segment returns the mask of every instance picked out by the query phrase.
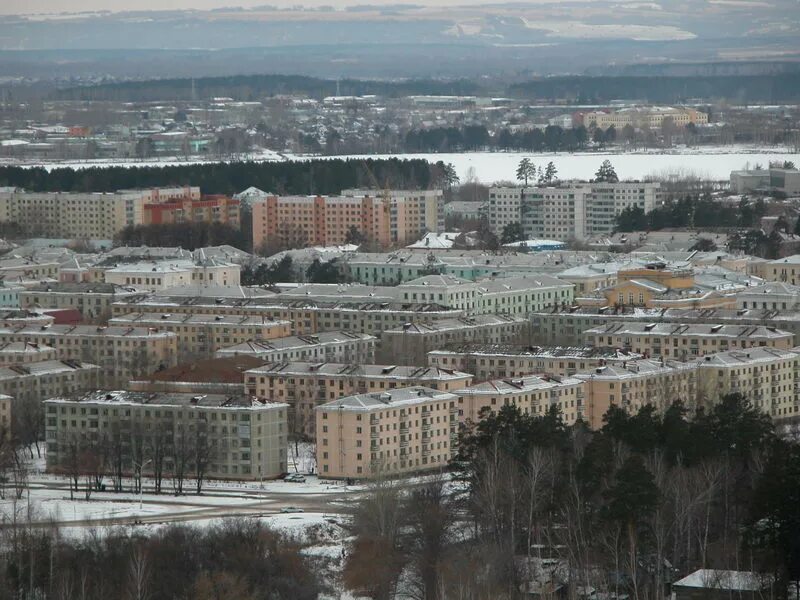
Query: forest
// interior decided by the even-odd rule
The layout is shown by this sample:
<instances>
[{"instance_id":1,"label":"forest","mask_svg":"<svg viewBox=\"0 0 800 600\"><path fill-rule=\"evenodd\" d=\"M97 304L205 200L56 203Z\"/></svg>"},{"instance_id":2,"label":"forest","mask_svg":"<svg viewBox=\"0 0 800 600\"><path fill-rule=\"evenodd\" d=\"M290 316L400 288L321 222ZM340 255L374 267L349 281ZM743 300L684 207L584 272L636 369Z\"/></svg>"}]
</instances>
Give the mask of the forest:
<instances>
[{"instance_id":1,"label":"forest","mask_svg":"<svg viewBox=\"0 0 800 600\"><path fill-rule=\"evenodd\" d=\"M7 186L23 188L29 191L94 192L112 192L117 190L184 185L199 186L204 194L234 194L252 186L276 194L338 194L345 188L359 188L430 189L441 185L445 176L443 164L431 164L423 160L379 159L322 160L279 162L241 162L161 166L95 167L82 169L58 168L49 170L40 167L28 168L6 166L0 167L0 187Z\"/></svg>"},{"instance_id":2,"label":"forest","mask_svg":"<svg viewBox=\"0 0 800 600\"><path fill-rule=\"evenodd\" d=\"M428 128L408 131L404 139L406 152L424 152L467 151L491 149L503 150L556 151L572 151L584 148L588 140L587 130L584 126L566 129L559 126L548 125L544 130L536 129L514 133L507 129L502 129L493 138L484 125L470 125L461 128L453 127Z\"/></svg>"},{"instance_id":3,"label":"forest","mask_svg":"<svg viewBox=\"0 0 800 600\"><path fill-rule=\"evenodd\" d=\"M377 481L354 514L354 541L345 566L345 582L351 590L377 600L409 597L430 600L461 598L488 600L530 597L525 590L547 590L552 598L583 598L581 591L594 590L608 598L668 599L671 583L699 568L750 570L773 577L775 598L785 598L789 584L800 579L800 444L780 437L766 413L756 409L740 394L728 394L711 408L691 410L678 400L661 414L649 405L633 416L619 406L610 408L599 431L591 431L581 423L566 428L556 410L542 416L527 415L509 404L462 431L454 483L435 481L405 493L392 481Z\"/></svg>"}]
</instances>

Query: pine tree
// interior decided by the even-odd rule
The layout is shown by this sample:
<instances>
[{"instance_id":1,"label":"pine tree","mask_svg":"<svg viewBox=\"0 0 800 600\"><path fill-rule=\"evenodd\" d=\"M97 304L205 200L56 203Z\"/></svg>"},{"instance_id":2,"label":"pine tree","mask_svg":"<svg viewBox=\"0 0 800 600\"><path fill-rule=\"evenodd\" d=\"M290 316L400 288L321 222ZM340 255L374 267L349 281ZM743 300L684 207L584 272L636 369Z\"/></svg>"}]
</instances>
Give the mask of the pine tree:
<instances>
[{"instance_id":1,"label":"pine tree","mask_svg":"<svg viewBox=\"0 0 800 600\"><path fill-rule=\"evenodd\" d=\"M518 181L522 181L526 187L529 180L535 176L536 172L536 168L529 158L526 157L521 160L516 171L516 177Z\"/></svg>"},{"instance_id":2,"label":"pine tree","mask_svg":"<svg viewBox=\"0 0 800 600\"><path fill-rule=\"evenodd\" d=\"M609 160L604 160L595 175L595 181L600 182L615 183L619 181L619 179L614 168Z\"/></svg>"},{"instance_id":3,"label":"pine tree","mask_svg":"<svg viewBox=\"0 0 800 600\"><path fill-rule=\"evenodd\" d=\"M551 160L547 165L545 171L545 180L548 184L553 182L557 177L557 168Z\"/></svg>"}]
</instances>

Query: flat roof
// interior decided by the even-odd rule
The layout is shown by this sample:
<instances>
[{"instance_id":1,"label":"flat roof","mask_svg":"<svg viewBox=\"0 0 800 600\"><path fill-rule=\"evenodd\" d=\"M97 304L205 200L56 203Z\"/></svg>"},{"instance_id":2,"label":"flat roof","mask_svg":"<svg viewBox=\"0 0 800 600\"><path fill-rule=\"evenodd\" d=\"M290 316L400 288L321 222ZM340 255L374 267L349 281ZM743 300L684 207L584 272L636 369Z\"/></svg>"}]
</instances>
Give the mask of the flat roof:
<instances>
[{"instance_id":1,"label":"flat roof","mask_svg":"<svg viewBox=\"0 0 800 600\"><path fill-rule=\"evenodd\" d=\"M401 408L405 406L434 401L456 401L457 395L448 392L444 392L421 386L412 386L410 387L397 388L373 393L352 395L318 406L315 410L330 410L341 409L351 411L368 411L389 408Z\"/></svg>"}]
</instances>

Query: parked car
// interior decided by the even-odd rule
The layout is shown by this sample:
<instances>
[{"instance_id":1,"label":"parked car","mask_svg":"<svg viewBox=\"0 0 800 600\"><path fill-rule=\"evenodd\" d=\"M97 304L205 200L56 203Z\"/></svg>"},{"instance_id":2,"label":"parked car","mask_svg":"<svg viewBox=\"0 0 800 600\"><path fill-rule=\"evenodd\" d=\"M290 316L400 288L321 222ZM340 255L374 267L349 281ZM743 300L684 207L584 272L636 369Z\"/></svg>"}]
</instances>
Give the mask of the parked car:
<instances>
[{"instance_id":1,"label":"parked car","mask_svg":"<svg viewBox=\"0 0 800 600\"><path fill-rule=\"evenodd\" d=\"M286 476L284 479L285 482L302 483L306 483L306 478L302 474L298 473L294 473Z\"/></svg>"},{"instance_id":2,"label":"parked car","mask_svg":"<svg viewBox=\"0 0 800 600\"><path fill-rule=\"evenodd\" d=\"M288 507L283 507L280 512L285 514L298 513L303 513L304 509L298 507L290 506Z\"/></svg>"}]
</instances>

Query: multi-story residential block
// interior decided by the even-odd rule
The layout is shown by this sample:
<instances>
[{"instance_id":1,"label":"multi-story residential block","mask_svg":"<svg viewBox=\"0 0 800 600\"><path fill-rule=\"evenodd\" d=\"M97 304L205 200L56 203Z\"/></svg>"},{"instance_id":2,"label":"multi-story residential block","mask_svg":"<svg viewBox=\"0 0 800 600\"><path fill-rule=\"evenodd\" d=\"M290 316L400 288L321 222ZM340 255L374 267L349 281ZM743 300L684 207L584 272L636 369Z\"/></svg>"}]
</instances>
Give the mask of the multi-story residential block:
<instances>
[{"instance_id":1,"label":"multi-story residential block","mask_svg":"<svg viewBox=\"0 0 800 600\"><path fill-rule=\"evenodd\" d=\"M790 284L793 286L800 285L800 254L790 256L774 260L768 263L764 269L764 278L769 281L781 282Z\"/></svg>"},{"instance_id":2,"label":"multi-story residential block","mask_svg":"<svg viewBox=\"0 0 800 600\"><path fill-rule=\"evenodd\" d=\"M216 223L227 224L238 229L240 225L240 201L223 195L205 195L199 198L190 195L163 201L149 202L143 205L143 225L198 223Z\"/></svg>"},{"instance_id":3,"label":"multi-story residential block","mask_svg":"<svg viewBox=\"0 0 800 600\"><path fill-rule=\"evenodd\" d=\"M337 302L324 302L311 297L303 299L279 295L270 295L266 297L242 297L195 295L173 296L169 290L163 295L146 294L125 299L114 304L112 310L114 315L122 315L134 312L189 314L235 315L278 320L289 320L292 324L292 335L306 335L329 331L347 331L355 333L365 333L378 336L383 330L397 327L410 322L434 323L439 321L450 320L463 316L463 311L434 304L418 304L399 302L381 302L374 299L344 299Z\"/></svg>"},{"instance_id":4,"label":"multi-story residential block","mask_svg":"<svg viewBox=\"0 0 800 600\"><path fill-rule=\"evenodd\" d=\"M0 393L13 396L16 403L29 402L40 403L42 399L58 395L70 395L96 389L101 378L101 368L94 364L73 360L48 360L44 361L0 367Z\"/></svg>"},{"instance_id":5,"label":"multi-story residential block","mask_svg":"<svg viewBox=\"0 0 800 600\"><path fill-rule=\"evenodd\" d=\"M241 265L210 259L196 261L192 259L177 259L179 260L125 263L114 266L103 272L103 280L107 283L123 286L132 286L151 291L162 290L173 287L197 285L226 286L239 286Z\"/></svg>"},{"instance_id":6,"label":"multi-story residential block","mask_svg":"<svg viewBox=\"0 0 800 600\"><path fill-rule=\"evenodd\" d=\"M557 305L567 305L573 302L573 285L548 275L540 274L531 274L518 277L506 277L482 280L477 282L448 275L428 275L394 286L369 286L357 284L307 284L287 290L274 300L314 298L319 301L348 302L398 302L414 304L439 305L462 311L464 315L496 314L523 315Z\"/></svg>"},{"instance_id":7,"label":"multi-story residential block","mask_svg":"<svg viewBox=\"0 0 800 600\"><path fill-rule=\"evenodd\" d=\"M0 431L4 436L7 435L11 428L12 424L12 412L13 398L10 396L0 394Z\"/></svg>"},{"instance_id":8,"label":"multi-story residential block","mask_svg":"<svg viewBox=\"0 0 800 600\"><path fill-rule=\"evenodd\" d=\"M216 357L228 357L238 355L249 355L267 362L337 362L358 364L374 362L376 337L370 335L345 332L328 331L312 335L286 337L260 341L250 341L217 350Z\"/></svg>"},{"instance_id":9,"label":"multi-story residential block","mask_svg":"<svg viewBox=\"0 0 800 600\"><path fill-rule=\"evenodd\" d=\"M521 377L537 373L544 373L563 377L600 366L624 362L639 358L641 355L614 348L603 347L597 348L582 347L489 345L481 344L462 344L434 350L428 353L429 365L444 369L453 369L470 373L475 376L476 381Z\"/></svg>"},{"instance_id":10,"label":"multi-story residential block","mask_svg":"<svg viewBox=\"0 0 800 600\"><path fill-rule=\"evenodd\" d=\"M538 186L528 187L499 187L490 189L487 210L489 225L498 236L508 224L521 223L526 238L535 239L541 238L567 241L573 239L581 240L591 236L613 233L616 223L616 216L626 208L639 207L646 213L655 209L660 184L647 182L619 182L613 183L594 182L590 183L565 183L551 187Z\"/></svg>"},{"instance_id":11,"label":"multi-story residential block","mask_svg":"<svg viewBox=\"0 0 800 600\"><path fill-rule=\"evenodd\" d=\"M34 310L22 309L17 309L13 310L0 310L0 322L6 325L12 326L33 325L43 326L52 324L56 321L52 315Z\"/></svg>"},{"instance_id":12,"label":"multi-story residential block","mask_svg":"<svg viewBox=\"0 0 800 600\"><path fill-rule=\"evenodd\" d=\"M108 319L111 315L111 305L120 299L142 293L132 286L122 286L112 283L59 283L38 284L20 292L19 299L21 308L66 309L77 309L86 320L101 320Z\"/></svg>"},{"instance_id":13,"label":"multi-story residential block","mask_svg":"<svg viewBox=\"0 0 800 600\"><path fill-rule=\"evenodd\" d=\"M0 192L0 222L17 222L26 227L34 234L54 238L94 239L109 240L123 228L144 223L144 206L148 203L169 201L189 195L199 197L199 188L159 188L148 190L123 190L113 193L85 193L31 192L15 189Z\"/></svg>"},{"instance_id":14,"label":"multi-story residential block","mask_svg":"<svg viewBox=\"0 0 800 600\"><path fill-rule=\"evenodd\" d=\"M777 281L775 282L767 282L762 285L751 287L737 292L735 298L737 309L757 309L777 311L797 311L800 307L800 286Z\"/></svg>"},{"instance_id":15,"label":"multi-story residential block","mask_svg":"<svg viewBox=\"0 0 800 600\"><path fill-rule=\"evenodd\" d=\"M659 357L686 360L699 356L741 348L763 347L790 348L794 346L794 334L769 326L705 324L652 323L630 322L632 323L614 323L586 330L584 336L587 345L595 347L609 346L635 352L648 357Z\"/></svg>"},{"instance_id":16,"label":"multi-story residential block","mask_svg":"<svg viewBox=\"0 0 800 600\"><path fill-rule=\"evenodd\" d=\"M483 410L495 415L505 405L515 406L526 415L543 416L553 408L558 409L564 422L570 425L583 416L583 383L575 378L550 375L528 375L519 378L499 379L482 383L457 391L458 396L459 416L462 421L477 422L482 417Z\"/></svg>"},{"instance_id":17,"label":"multi-story residential block","mask_svg":"<svg viewBox=\"0 0 800 600\"><path fill-rule=\"evenodd\" d=\"M388 365L292 362L271 363L245 372L245 386L248 394L288 403L290 407L290 427L293 431L302 432L311 437L315 436L313 410L318 405L345 396L383 391L402 387L419 386L447 392L468 386L472 381L472 374L433 367L423 367Z\"/></svg>"},{"instance_id":18,"label":"multi-story residential block","mask_svg":"<svg viewBox=\"0 0 800 600\"><path fill-rule=\"evenodd\" d=\"M55 397L44 401L47 454L47 468L49 472L67 472L70 468L70 457L77 452L91 451L92 447L104 444L121 457L123 474L134 473L137 448L160 448L142 468L145 475L151 476L160 469L166 479L177 470L183 470L189 477L199 469L209 478L248 480L277 477L286 472L287 461L286 404L263 402L250 397L214 394L196 395L191 394L118 391L94 391L79 398Z\"/></svg>"},{"instance_id":19,"label":"multi-story residential block","mask_svg":"<svg viewBox=\"0 0 800 600\"><path fill-rule=\"evenodd\" d=\"M676 400L682 400L688 407L697 406L697 361L683 362L666 360L641 359L620 364L609 364L584 373L578 373L573 377L585 385L583 404L583 417L592 428L600 428L603 423L603 416L612 405L620 406L631 413L636 413L644 406L650 404L663 411Z\"/></svg>"},{"instance_id":20,"label":"multi-story residential block","mask_svg":"<svg viewBox=\"0 0 800 600\"><path fill-rule=\"evenodd\" d=\"M39 362L57 359L57 354L56 349L50 346L27 342L7 342L0 345L0 365L4 366Z\"/></svg>"},{"instance_id":21,"label":"multi-story residential block","mask_svg":"<svg viewBox=\"0 0 800 600\"><path fill-rule=\"evenodd\" d=\"M486 344L511 344L528 345L530 341L530 332L529 321L523 318L501 315L479 315L454 320L428 324L420 323L407 323L399 328L387 330L382 333L379 354L382 362L389 362L397 364L424 366L428 365L428 352L444 347L449 344L477 343Z\"/></svg>"},{"instance_id":22,"label":"multi-story residential block","mask_svg":"<svg viewBox=\"0 0 800 600\"><path fill-rule=\"evenodd\" d=\"M120 327L146 327L156 331L174 332L178 339L178 357L180 361L186 361L213 356L217 350L252 340L268 340L291 336L291 323L287 321L244 316L197 314L178 314L164 313L160 315L151 313L130 313L110 319L108 325Z\"/></svg>"},{"instance_id":23,"label":"multi-story residential block","mask_svg":"<svg viewBox=\"0 0 800 600\"><path fill-rule=\"evenodd\" d=\"M362 479L378 475L391 476L423 471L444 469L456 452L458 435L457 396L451 393L415 386L344 397L316 407L317 455L318 471L321 477Z\"/></svg>"},{"instance_id":24,"label":"multi-story residential block","mask_svg":"<svg viewBox=\"0 0 800 600\"><path fill-rule=\"evenodd\" d=\"M177 336L170 332L157 332L147 328L94 326L90 325L52 325L43 327L33 326L0 326L0 344L11 342L25 342L53 346L60 360L88 361L102 367L102 382L108 385L119 385L136 376L148 374L158 369L176 365L177 356Z\"/></svg>"},{"instance_id":25,"label":"multi-story residential block","mask_svg":"<svg viewBox=\"0 0 800 600\"><path fill-rule=\"evenodd\" d=\"M391 243L399 245L405 245L415 241L426 232L444 232L444 194L442 190L369 190L349 189L342 191L342 195L348 197L365 197L380 198L388 201L390 206L390 231Z\"/></svg>"},{"instance_id":26,"label":"multi-story residential block","mask_svg":"<svg viewBox=\"0 0 800 600\"><path fill-rule=\"evenodd\" d=\"M253 244L255 248L270 244L292 247L304 247L308 245L326 246L344 244L352 228L377 244L387 246L391 243L390 224L391 205L383 199L369 196L349 197L311 196L271 196L252 204L253 220Z\"/></svg>"},{"instance_id":27,"label":"multi-story residential block","mask_svg":"<svg viewBox=\"0 0 800 600\"><path fill-rule=\"evenodd\" d=\"M742 393L751 401L754 407L771 416L773 420L797 420L800 416L800 347L787 350L772 348L749 348L745 350L735 350L708 355L697 361L698 369L698 394L700 402L712 402L720 396L730 393Z\"/></svg>"}]
</instances>

